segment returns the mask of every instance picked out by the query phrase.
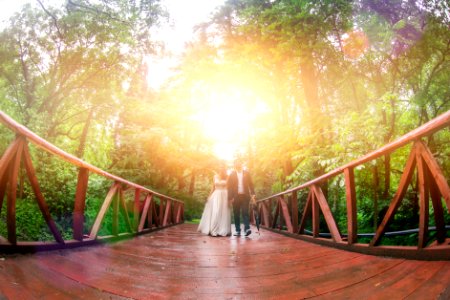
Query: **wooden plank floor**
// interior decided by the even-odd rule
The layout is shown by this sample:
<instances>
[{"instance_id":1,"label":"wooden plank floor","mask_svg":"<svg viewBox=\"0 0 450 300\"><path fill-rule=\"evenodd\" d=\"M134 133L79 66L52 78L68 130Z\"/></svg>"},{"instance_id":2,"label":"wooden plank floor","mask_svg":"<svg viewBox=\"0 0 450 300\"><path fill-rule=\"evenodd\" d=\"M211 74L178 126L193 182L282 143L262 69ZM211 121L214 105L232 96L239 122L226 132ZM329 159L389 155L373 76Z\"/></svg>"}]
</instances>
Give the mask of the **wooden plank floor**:
<instances>
[{"instance_id":1,"label":"wooden plank floor","mask_svg":"<svg viewBox=\"0 0 450 300\"><path fill-rule=\"evenodd\" d=\"M196 233L196 225L183 224L127 241L106 245L26 255L0 256L0 299L163 299L301 299L305 298L330 299L450 299L450 261L438 261L430 262L376 257L329 248L286 237L272 232L262 231L260 236L254 234L249 237L208 237Z\"/></svg>"}]
</instances>

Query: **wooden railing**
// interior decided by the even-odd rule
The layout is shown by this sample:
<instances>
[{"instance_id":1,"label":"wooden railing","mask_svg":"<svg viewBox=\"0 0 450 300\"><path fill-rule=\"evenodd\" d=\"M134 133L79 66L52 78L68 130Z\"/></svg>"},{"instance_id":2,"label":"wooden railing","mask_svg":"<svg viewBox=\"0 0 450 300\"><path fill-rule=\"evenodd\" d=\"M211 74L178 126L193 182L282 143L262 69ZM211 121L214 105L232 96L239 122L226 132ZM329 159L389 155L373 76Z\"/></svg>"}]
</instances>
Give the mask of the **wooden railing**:
<instances>
[{"instance_id":1,"label":"wooden railing","mask_svg":"<svg viewBox=\"0 0 450 300\"><path fill-rule=\"evenodd\" d=\"M449 240L446 236L446 227L442 197L450 214L450 188L440 166L427 146L421 139L445 128L448 130L450 123L450 110L436 118L387 145L360 158L310 181L282 192L257 201L257 209L263 227L278 231L302 239L348 250L372 254L384 255L423 259L450 259L450 251ZM410 143L413 144L396 192L382 221L374 234L369 244L358 243L357 212L357 205L354 169L363 164L388 154ZM410 183L416 168L419 196L419 214L418 245L413 247L405 246L379 246L381 240L398 209ZM327 181L340 174L344 174L347 215L347 234L342 234L336 223L329 205L320 185L327 184ZM429 245L429 207L430 197L434 214L436 242ZM306 202L299 222L298 201L298 192L302 190L308 190ZM320 211L323 214L331 239L322 238L320 232ZM306 234L305 228L306 222L311 218L312 236Z\"/></svg>"},{"instance_id":2,"label":"wooden railing","mask_svg":"<svg viewBox=\"0 0 450 300\"><path fill-rule=\"evenodd\" d=\"M4 112L0 111L0 123L5 125L17 135L0 158L0 213L6 196L6 213L7 239L0 236L0 251L33 251L75 247L113 239L123 238L151 231L156 228L161 228L184 222L184 202L159 193L111 174L83 161L75 156L69 154L49 143L9 117ZM28 144L29 142L78 168L78 175L73 212L73 240L64 240L50 212L38 181L31 157ZM19 170L23 166L36 199L39 208L56 242L28 241L18 241L16 230L16 202ZM96 218L88 234L84 234L86 198L89 176L93 172L113 182L99 210ZM99 231L105 216L112 203L112 234L107 236L99 236ZM128 207L125 200L124 192L134 190L133 212L134 222L130 222ZM120 211L127 226L127 232L119 232L119 216Z\"/></svg>"}]
</instances>

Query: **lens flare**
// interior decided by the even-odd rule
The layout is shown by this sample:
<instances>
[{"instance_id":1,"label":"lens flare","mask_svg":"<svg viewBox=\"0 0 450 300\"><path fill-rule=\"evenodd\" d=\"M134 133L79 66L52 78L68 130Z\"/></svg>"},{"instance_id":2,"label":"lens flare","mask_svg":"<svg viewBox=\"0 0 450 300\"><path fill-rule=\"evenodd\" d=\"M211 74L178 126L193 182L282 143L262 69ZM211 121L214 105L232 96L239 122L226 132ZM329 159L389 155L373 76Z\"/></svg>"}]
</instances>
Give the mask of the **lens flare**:
<instances>
[{"instance_id":1,"label":"lens flare","mask_svg":"<svg viewBox=\"0 0 450 300\"><path fill-rule=\"evenodd\" d=\"M369 41L365 33L361 31L353 31L349 33L348 33L344 36L343 43L343 48L344 54L348 57L352 59L356 59L363 55L366 50L369 46Z\"/></svg>"}]
</instances>

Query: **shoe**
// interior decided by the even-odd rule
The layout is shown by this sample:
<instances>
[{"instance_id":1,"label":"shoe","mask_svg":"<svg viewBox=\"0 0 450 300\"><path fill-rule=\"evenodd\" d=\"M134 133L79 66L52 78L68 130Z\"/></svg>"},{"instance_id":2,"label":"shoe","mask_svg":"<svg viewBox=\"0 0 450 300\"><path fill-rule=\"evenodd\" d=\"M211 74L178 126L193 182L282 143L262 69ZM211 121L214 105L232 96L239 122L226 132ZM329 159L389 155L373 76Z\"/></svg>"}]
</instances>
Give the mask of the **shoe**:
<instances>
[{"instance_id":1,"label":"shoe","mask_svg":"<svg viewBox=\"0 0 450 300\"><path fill-rule=\"evenodd\" d=\"M232 235L236 236L240 236L242 234L239 232L237 232Z\"/></svg>"},{"instance_id":2,"label":"shoe","mask_svg":"<svg viewBox=\"0 0 450 300\"><path fill-rule=\"evenodd\" d=\"M245 235L246 237L250 235L252 233L250 229L248 229L247 231L246 229Z\"/></svg>"}]
</instances>

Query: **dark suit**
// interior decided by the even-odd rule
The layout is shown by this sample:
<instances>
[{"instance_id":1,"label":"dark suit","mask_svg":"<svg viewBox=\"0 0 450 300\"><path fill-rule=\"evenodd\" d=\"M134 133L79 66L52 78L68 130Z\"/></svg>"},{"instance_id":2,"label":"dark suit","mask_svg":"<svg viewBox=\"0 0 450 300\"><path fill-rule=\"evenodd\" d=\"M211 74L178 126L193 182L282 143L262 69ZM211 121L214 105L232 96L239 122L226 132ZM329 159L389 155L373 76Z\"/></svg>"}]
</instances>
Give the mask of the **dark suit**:
<instances>
[{"instance_id":1,"label":"dark suit","mask_svg":"<svg viewBox=\"0 0 450 300\"><path fill-rule=\"evenodd\" d=\"M252 180L250 174L244 170L243 173L243 182L244 192L241 194L238 193L238 179L237 172L233 171L229 176L228 183L228 196L229 200L234 199L233 205L234 219L236 229L237 233L241 231L240 226L240 216L242 211L243 222L244 224L244 231L250 229L249 218L249 203L251 195L255 194Z\"/></svg>"}]
</instances>

